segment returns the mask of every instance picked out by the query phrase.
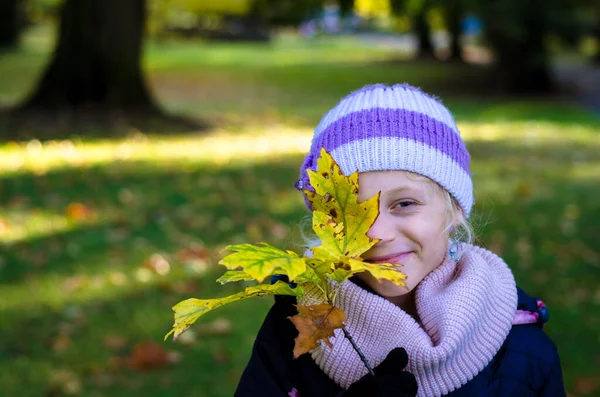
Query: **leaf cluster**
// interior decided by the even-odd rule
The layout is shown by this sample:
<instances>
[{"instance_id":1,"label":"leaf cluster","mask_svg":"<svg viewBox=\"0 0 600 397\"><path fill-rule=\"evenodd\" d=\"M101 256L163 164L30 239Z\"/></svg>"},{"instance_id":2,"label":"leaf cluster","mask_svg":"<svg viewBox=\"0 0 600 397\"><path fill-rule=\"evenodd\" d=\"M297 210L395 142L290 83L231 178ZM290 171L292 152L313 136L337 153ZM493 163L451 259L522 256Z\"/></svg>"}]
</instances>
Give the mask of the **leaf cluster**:
<instances>
[{"instance_id":1,"label":"leaf cluster","mask_svg":"<svg viewBox=\"0 0 600 397\"><path fill-rule=\"evenodd\" d=\"M379 280L385 279L403 287L406 276L397 269L397 265L386 263L370 263L362 260L361 256L379 241L368 237L367 233L378 216L379 194L362 202L358 202L358 171L346 177L328 152L322 149L316 171L308 170L312 190L303 190L313 207L312 228L322 244L310 249L311 255L300 256L293 251L285 251L264 243L256 245L249 244L229 245L225 250L231 252L218 262L229 270L216 281L223 283L254 280L260 283L273 275L285 275L294 286L278 280L273 285L260 284L248 287L242 292L222 298L201 300L193 298L181 302L173 307L175 320L173 328L165 338L172 334L176 338L193 324L198 318L212 310L229 303L256 296L270 295L282 295L303 296L303 287L314 285L322 292L322 305L298 306L300 314L291 318L299 332L294 353L296 357L315 348L318 341L333 335L333 329L342 327L345 320L344 313L335 307L335 298L340 285L355 274L362 272L368 272Z\"/></svg>"}]
</instances>

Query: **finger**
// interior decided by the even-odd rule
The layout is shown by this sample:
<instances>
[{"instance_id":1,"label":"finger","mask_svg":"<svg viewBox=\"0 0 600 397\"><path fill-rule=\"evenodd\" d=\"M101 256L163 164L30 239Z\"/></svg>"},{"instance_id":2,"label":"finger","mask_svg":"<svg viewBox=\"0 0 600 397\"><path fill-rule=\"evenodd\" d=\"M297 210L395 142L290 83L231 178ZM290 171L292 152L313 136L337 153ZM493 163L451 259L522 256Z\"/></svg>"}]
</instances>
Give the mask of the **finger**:
<instances>
[{"instance_id":1,"label":"finger","mask_svg":"<svg viewBox=\"0 0 600 397\"><path fill-rule=\"evenodd\" d=\"M408 362L408 356L404 348L394 348L388 355L381 364L380 364L374 369L374 373L378 375L387 373L398 372L405 368Z\"/></svg>"},{"instance_id":2,"label":"finger","mask_svg":"<svg viewBox=\"0 0 600 397\"><path fill-rule=\"evenodd\" d=\"M406 371L402 371L396 377L396 381L398 385L402 385L398 389L396 393L398 397L404 396L409 397L413 397L417 395L418 386L415 377L410 373Z\"/></svg>"}]
</instances>

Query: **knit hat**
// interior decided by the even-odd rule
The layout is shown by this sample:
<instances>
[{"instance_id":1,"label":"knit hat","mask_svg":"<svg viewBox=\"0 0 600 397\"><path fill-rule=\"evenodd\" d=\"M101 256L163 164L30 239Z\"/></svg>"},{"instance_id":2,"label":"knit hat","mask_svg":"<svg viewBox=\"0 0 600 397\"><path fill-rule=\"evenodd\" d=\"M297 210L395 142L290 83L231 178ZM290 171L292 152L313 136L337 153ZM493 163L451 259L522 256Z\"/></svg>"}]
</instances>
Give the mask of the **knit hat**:
<instances>
[{"instance_id":1,"label":"knit hat","mask_svg":"<svg viewBox=\"0 0 600 397\"><path fill-rule=\"evenodd\" d=\"M451 113L440 101L416 88L406 84L389 85L377 84L366 86L349 94L324 116L315 130L310 151L305 158L300 170L300 178L296 184L296 189L311 189L307 169L316 170L321 148L325 148L339 165L343 174L348 175L356 171L360 172L390 170L406 170L425 176L438 183L456 199L468 218L473 204L473 186L469 169L470 157Z\"/></svg>"}]
</instances>

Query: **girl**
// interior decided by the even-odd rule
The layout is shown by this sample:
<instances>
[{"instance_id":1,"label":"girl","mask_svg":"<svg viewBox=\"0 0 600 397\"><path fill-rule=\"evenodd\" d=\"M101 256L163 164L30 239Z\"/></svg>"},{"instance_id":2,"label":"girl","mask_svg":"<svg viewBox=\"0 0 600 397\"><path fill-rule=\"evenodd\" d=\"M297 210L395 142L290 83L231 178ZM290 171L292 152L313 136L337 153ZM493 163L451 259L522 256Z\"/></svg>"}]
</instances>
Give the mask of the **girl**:
<instances>
[{"instance_id":1,"label":"girl","mask_svg":"<svg viewBox=\"0 0 600 397\"><path fill-rule=\"evenodd\" d=\"M473 203L473 188L469 166L470 158L452 115L438 100L409 85L372 85L351 93L325 115L315 131L310 152L303 162L297 188L310 188L306 169L316 169L316 161L323 147L331 154L346 175L359 170L359 199L364 200L380 192L380 213L367 235L380 241L362 256L365 261L403 264L401 269L407 276L406 289L384 281L380 283L368 273L362 273L342 284L335 303L346 313L348 330L371 364L376 366L375 376L370 375L346 338L337 332L331 349L324 345L294 360L292 354L296 330L287 317L296 314L294 304L307 305L319 303L316 292L310 290L296 302L292 297L277 297L257 337L251 358L238 386L236 396L514 396L565 396L559 359L554 343L541 331L548 314L542 302L523 293L516 285L511 271L501 258L489 251L469 244L472 235L468 220Z\"/></svg>"}]
</instances>

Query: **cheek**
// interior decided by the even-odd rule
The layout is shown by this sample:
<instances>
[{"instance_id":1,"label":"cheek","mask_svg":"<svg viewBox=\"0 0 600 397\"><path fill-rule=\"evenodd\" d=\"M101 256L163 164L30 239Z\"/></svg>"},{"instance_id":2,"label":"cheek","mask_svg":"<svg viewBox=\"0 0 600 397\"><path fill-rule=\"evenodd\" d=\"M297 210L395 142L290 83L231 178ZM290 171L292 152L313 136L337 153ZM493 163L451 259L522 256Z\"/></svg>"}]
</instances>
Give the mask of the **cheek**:
<instances>
[{"instance_id":1,"label":"cheek","mask_svg":"<svg viewBox=\"0 0 600 397\"><path fill-rule=\"evenodd\" d=\"M444 231L444 226L439 224L439 222L433 222L424 218L421 222L415 223L414 227L410 228L409 233L410 233L409 237L418 245L423 254L428 255L439 251L443 252L447 243L449 235L448 231Z\"/></svg>"},{"instance_id":2,"label":"cheek","mask_svg":"<svg viewBox=\"0 0 600 397\"><path fill-rule=\"evenodd\" d=\"M419 248L418 259L415 263L409 264L402 269L407 273L407 276L413 275L413 281L415 284L411 283L411 285L415 285L430 272L439 266L445 258L448 244L449 233L436 223L428 222L422 222L419 228L413 228L412 237Z\"/></svg>"}]
</instances>

